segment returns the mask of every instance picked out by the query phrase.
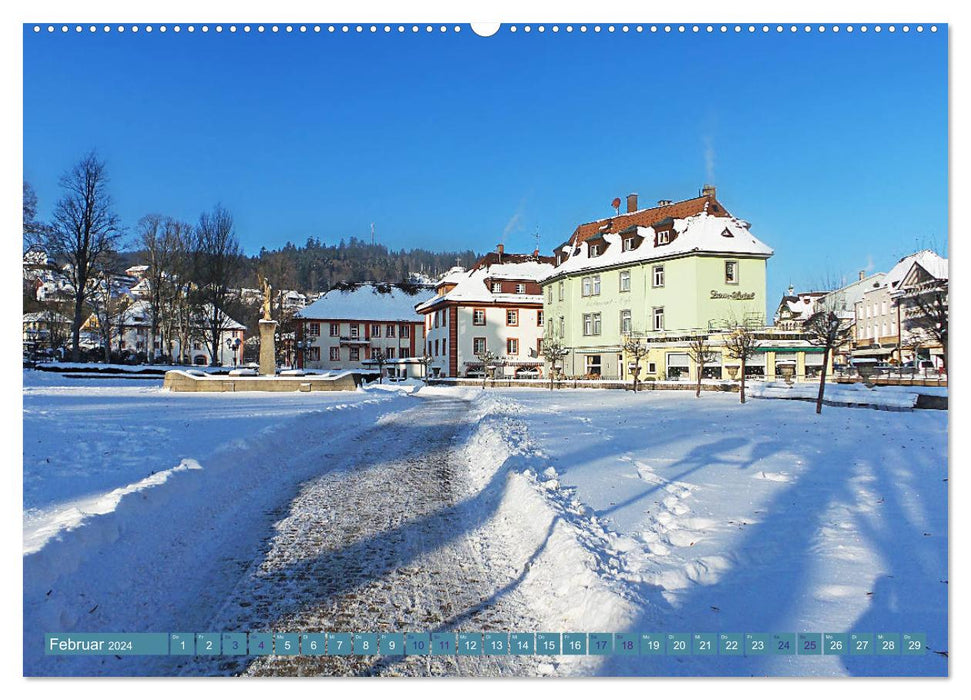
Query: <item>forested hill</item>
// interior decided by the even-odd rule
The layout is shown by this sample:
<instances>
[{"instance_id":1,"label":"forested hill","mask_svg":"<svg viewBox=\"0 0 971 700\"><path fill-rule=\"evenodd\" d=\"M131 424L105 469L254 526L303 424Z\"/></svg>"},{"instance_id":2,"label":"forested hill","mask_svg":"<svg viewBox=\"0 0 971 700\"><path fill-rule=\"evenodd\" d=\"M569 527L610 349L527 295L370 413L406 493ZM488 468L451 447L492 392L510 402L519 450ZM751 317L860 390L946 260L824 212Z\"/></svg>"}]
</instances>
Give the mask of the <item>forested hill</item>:
<instances>
[{"instance_id":1,"label":"forested hill","mask_svg":"<svg viewBox=\"0 0 971 700\"><path fill-rule=\"evenodd\" d=\"M304 292L323 292L340 283L371 281L395 282L405 280L413 273L422 273L433 280L457 264L469 268L481 256L472 250L439 252L419 248L394 250L380 244L371 244L355 237L332 244L323 243L317 238L311 237L301 247L288 242L283 248L272 250L262 249L258 255L247 257L236 284L245 287L258 287L257 270L264 272L275 288L298 290ZM144 253L136 250L127 252L124 256L126 264L137 264L144 261Z\"/></svg>"},{"instance_id":2,"label":"forested hill","mask_svg":"<svg viewBox=\"0 0 971 700\"><path fill-rule=\"evenodd\" d=\"M346 243L343 239L335 245L323 244L316 238L310 238L301 248L289 243L281 249L270 251L263 249L252 263L266 270L271 279L276 278L275 287L314 292L325 291L342 282L382 281L393 282L405 279L412 273L422 273L434 279L457 264L469 268L480 256L472 250L445 252L436 252L418 248L407 250L391 250L381 244L370 244L352 236Z\"/></svg>"}]
</instances>

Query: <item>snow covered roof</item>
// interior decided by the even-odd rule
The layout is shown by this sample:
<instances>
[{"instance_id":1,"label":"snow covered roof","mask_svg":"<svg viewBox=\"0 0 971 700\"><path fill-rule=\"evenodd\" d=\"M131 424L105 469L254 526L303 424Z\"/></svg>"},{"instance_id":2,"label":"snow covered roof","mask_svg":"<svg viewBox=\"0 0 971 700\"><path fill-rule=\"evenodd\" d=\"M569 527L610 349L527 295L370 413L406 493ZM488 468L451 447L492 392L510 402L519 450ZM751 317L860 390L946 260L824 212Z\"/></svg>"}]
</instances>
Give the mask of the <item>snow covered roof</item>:
<instances>
[{"instance_id":1,"label":"snow covered roof","mask_svg":"<svg viewBox=\"0 0 971 700\"><path fill-rule=\"evenodd\" d=\"M926 272L936 279L947 280L949 272L947 259L941 257L931 250L923 250L904 257L889 271L884 279L884 284L892 291L896 289L911 270L914 264L920 265Z\"/></svg>"},{"instance_id":2,"label":"snow covered roof","mask_svg":"<svg viewBox=\"0 0 971 700\"><path fill-rule=\"evenodd\" d=\"M847 318L855 318L855 304L861 301L867 291L878 288L883 285L886 274L880 272L855 281L840 288L823 294L818 301L818 306L830 309Z\"/></svg>"},{"instance_id":3,"label":"snow covered roof","mask_svg":"<svg viewBox=\"0 0 971 700\"><path fill-rule=\"evenodd\" d=\"M122 311L118 323L123 326L146 327L151 326L152 315L151 304L146 300L138 300L129 305ZM207 320L213 306L207 302L203 307L200 314L193 318L192 325L197 327L207 325ZM221 330L246 330L246 327L222 312Z\"/></svg>"},{"instance_id":4,"label":"snow covered roof","mask_svg":"<svg viewBox=\"0 0 971 700\"><path fill-rule=\"evenodd\" d=\"M421 312L442 301L457 301L473 303L542 303L542 294L493 293L487 280L517 280L538 282L553 272L553 265L544 258L508 254L502 255L510 262L491 262L499 259L496 253L490 253L477 263L472 270L459 272L454 268L448 275L448 283L457 285L444 295L434 297L418 305L417 310Z\"/></svg>"},{"instance_id":5,"label":"snow covered roof","mask_svg":"<svg viewBox=\"0 0 971 700\"><path fill-rule=\"evenodd\" d=\"M370 321L407 321L414 322L420 320L414 306L430 291L428 287L423 285L417 286L418 292L413 295L397 286L371 283L363 283L350 289L332 289L318 299L295 314L296 318L325 320L336 319Z\"/></svg>"},{"instance_id":6,"label":"snow covered roof","mask_svg":"<svg viewBox=\"0 0 971 700\"><path fill-rule=\"evenodd\" d=\"M72 321L62 314L51 311L42 311L40 312L23 313L23 323L47 323L52 322L66 324Z\"/></svg>"},{"instance_id":7,"label":"snow covered roof","mask_svg":"<svg viewBox=\"0 0 971 700\"><path fill-rule=\"evenodd\" d=\"M670 257L698 252L731 255L742 255L768 258L774 251L750 233L748 222L734 217L701 213L684 219L675 219L667 225L658 227L663 231L670 231L670 243L662 243L656 240L655 228L638 226L634 230L641 240L638 246L631 250L623 250L621 233L628 233L631 229L619 230L615 233L606 232L583 241L578 246L564 245L560 252L568 257L553 272L551 276ZM602 252L598 255L590 257L590 245L600 245Z\"/></svg>"},{"instance_id":8,"label":"snow covered roof","mask_svg":"<svg viewBox=\"0 0 971 700\"><path fill-rule=\"evenodd\" d=\"M436 286L459 283L467 273L464 267L458 266L452 268L437 281Z\"/></svg>"},{"instance_id":9,"label":"snow covered roof","mask_svg":"<svg viewBox=\"0 0 971 700\"><path fill-rule=\"evenodd\" d=\"M683 219L703 213L707 213L714 217L730 217L729 213L715 198L714 193L709 193L698 197L631 212L579 225L571 237L569 243L575 245L599 233L614 233L633 226L642 227L650 227L666 219Z\"/></svg>"}]
</instances>

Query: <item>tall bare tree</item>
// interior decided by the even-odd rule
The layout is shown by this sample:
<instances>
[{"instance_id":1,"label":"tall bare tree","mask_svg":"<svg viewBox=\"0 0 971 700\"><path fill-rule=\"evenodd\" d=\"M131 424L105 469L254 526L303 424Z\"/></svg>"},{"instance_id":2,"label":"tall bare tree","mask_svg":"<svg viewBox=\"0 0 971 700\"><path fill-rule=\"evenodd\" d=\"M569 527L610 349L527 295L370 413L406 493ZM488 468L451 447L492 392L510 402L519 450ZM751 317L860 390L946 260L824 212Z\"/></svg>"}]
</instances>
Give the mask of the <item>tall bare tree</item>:
<instances>
[{"instance_id":1,"label":"tall bare tree","mask_svg":"<svg viewBox=\"0 0 971 700\"><path fill-rule=\"evenodd\" d=\"M113 281L112 269L114 261L106 261L104 269L100 271L89 297L89 303L97 324L97 332L102 344L105 364L111 362L112 343L115 338L121 339L121 326L123 317L131 301L127 295L120 293Z\"/></svg>"},{"instance_id":2,"label":"tall bare tree","mask_svg":"<svg viewBox=\"0 0 971 700\"><path fill-rule=\"evenodd\" d=\"M92 290L92 283L103 261L120 246L122 231L107 188L108 178L105 163L93 152L84 157L59 180L64 193L55 206L52 225L41 228L32 235L32 240L42 246L50 257L65 266L65 273L72 288L73 304L72 339L72 360L80 360L80 330L84 320L85 303Z\"/></svg>"},{"instance_id":3,"label":"tall bare tree","mask_svg":"<svg viewBox=\"0 0 971 700\"><path fill-rule=\"evenodd\" d=\"M164 314L163 300L166 295L174 257L181 242L177 240L177 229L172 219L158 214L150 214L141 218L137 225L137 238L141 253L141 260L148 268L145 277L149 285L150 329L146 350L150 361L155 361L160 351L156 346L156 340L159 336Z\"/></svg>"},{"instance_id":4,"label":"tall bare tree","mask_svg":"<svg viewBox=\"0 0 971 700\"><path fill-rule=\"evenodd\" d=\"M689 341L688 348L688 354L691 360L696 364L697 370L696 398L700 397L703 375L705 366L713 361L714 358L708 336L700 335Z\"/></svg>"},{"instance_id":5,"label":"tall bare tree","mask_svg":"<svg viewBox=\"0 0 971 700\"><path fill-rule=\"evenodd\" d=\"M237 281L242 259L242 252L234 229L233 218L224 207L217 205L212 212L203 212L195 230L193 250L194 276L205 341L209 348L212 366L218 364L221 333L228 323L229 318L225 310Z\"/></svg>"},{"instance_id":6,"label":"tall bare tree","mask_svg":"<svg viewBox=\"0 0 971 700\"><path fill-rule=\"evenodd\" d=\"M744 404L746 400L745 395L746 367L747 363L758 351L759 343L752 331L742 325L738 325L730 332L724 343L725 348L730 357L740 361L740 403Z\"/></svg>"},{"instance_id":7,"label":"tall bare tree","mask_svg":"<svg viewBox=\"0 0 971 700\"><path fill-rule=\"evenodd\" d=\"M160 289L160 330L164 345L166 357L181 363L190 362L190 343L199 337L197 302L196 296L192 294L193 257L194 233L191 225L177 220L168 220L163 238L170 238L163 245L168 248L167 256L168 260L166 275L160 275L157 281ZM178 357L174 353L175 341L178 341Z\"/></svg>"},{"instance_id":8,"label":"tall bare tree","mask_svg":"<svg viewBox=\"0 0 971 700\"><path fill-rule=\"evenodd\" d=\"M834 351L849 341L852 335L852 322L826 303L817 303L817 310L803 323L803 329L809 342L815 346L823 348L823 358L816 404L816 414L821 413L824 397L825 383L829 361Z\"/></svg>"},{"instance_id":9,"label":"tall bare tree","mask_svg":"<svg viewBox=\"0 0 971 700\"><path fill-rule=\"evenodd\" d=\"M23 181L23 236L25 248L35 241L37 236L43 229L44 225L36 219L38 202L36 194L32 186L27 181Z\"/></svg>"}]
</instances>

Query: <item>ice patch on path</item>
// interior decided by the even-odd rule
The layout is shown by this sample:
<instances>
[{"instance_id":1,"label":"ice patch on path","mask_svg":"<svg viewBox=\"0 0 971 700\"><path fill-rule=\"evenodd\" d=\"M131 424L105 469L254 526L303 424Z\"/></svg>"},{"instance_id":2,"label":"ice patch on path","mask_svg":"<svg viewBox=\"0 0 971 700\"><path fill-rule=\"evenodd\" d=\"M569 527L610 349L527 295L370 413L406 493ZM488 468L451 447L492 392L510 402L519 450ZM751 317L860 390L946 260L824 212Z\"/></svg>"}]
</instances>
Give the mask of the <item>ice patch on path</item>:
<instances>
[{"instance_id":1,"label":"ice patch on path","mask_svg":"<svg viewBox=\"0 0 971 700\"><path fill-rule=\"evenodd\" d=\"M23 527L23 554L27 555L38 551L49 541L65 531L72 530L82 525L91 518L106 515L116 510L122 499L163 484L179 472L203 469L195 459L182 459L178 466L155 473L139 481L109 492L59 505L47 511L42 511L28 518Z\"/></svg>"}]
</instances>

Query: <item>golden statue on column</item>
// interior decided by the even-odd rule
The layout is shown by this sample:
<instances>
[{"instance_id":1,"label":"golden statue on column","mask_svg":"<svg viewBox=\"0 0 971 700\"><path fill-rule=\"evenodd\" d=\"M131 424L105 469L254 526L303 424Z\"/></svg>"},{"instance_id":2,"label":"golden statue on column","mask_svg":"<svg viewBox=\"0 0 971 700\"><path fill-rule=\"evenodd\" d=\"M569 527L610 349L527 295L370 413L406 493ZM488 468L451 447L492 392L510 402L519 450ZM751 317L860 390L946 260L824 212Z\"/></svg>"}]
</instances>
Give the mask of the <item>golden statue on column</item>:
<instances>
[{"instance_id":1,"label":"golden statue on column","mask_svg":"<svg viewBox=\"0 0 971 700\"><path fill-rule=\"evenodd\" d=\"M275 343L275 330L278 322L271 319L272 293L272 287L267 278L262 275L258 275L263 293L263 318L259 320L260 338L260 348L259 371L261 375L270 376L275 376L276 372Z\"/></svg>"}]
</instances>

